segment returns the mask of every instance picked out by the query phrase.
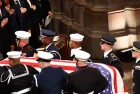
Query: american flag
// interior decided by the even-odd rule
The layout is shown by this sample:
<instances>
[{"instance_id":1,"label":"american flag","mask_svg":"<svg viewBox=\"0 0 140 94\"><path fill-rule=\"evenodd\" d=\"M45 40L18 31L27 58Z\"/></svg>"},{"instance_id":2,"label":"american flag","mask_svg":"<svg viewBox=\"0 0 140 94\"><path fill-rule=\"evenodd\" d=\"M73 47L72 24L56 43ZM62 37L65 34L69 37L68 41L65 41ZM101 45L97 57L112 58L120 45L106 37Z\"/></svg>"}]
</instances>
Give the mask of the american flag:
<instances>
[{"instance_id":1,"label":"american flag","mask_svg":"<svg viewBox=\"0 0 140 94\"><path fill-rule=\"evenodd\" d=\"M96 67L107 80L108 82L108 86L101 92L98 94L128 94L128 92L119 73L114 67L103 64L97 63L88 63L88 66L92 67ZM65 71L69 73L73 72L76 68L76 65L74 61L64 60L52 60L50 64L51 64L52 67L62 67ZM20 61L21 61L22 65L23 64L29 65L35 67L38 71L42 71L41 70L38 65L36 59L37 58L34 58L22 57ZM4 65L8 65L8 59L3 59L5 60L0 61L0 65L2 66Z\"/></svg>"}]
</instances>

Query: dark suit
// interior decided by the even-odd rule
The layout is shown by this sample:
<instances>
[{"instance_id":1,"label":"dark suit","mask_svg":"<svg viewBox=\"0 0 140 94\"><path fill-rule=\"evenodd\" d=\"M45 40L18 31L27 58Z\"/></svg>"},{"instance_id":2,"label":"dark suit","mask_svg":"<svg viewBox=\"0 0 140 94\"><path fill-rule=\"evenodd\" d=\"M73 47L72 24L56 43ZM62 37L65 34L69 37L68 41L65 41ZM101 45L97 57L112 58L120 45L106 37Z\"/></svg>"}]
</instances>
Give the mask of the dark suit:
<instances>
[{"instance_id":1,"label":"dark suit","mask_svg":"<svg viewBox=\"0 0 140 94\"><path fill-rule=\"evenodd\" d=\"M49 67L43 68L41 72L36 76L35 75L35 80L34 78L33 83L31 91L32 94L61 94L61 89L64 89L65 91L65 87L68 74L60 67L58 68L54 68L50 66Z\"/></svg>"},{"instance_id":2,"label":"dark suit","mask_svg":"<svg viewBox=\"0 0 140 94\"><path fill-rule=\"evenodd\" d=\"M0 26L0 51L3 55L4 58L8 57L7 56L6 54L9 50L10 52L10 40L9 36L10 38L9 27L9 20L8 22L2 29L1 24ZM1 7L1 13L2 13L0 17L0 23L1 23L3 19L8 18L9 19L9 14L5 9L4 7Z\"/></svg>"},{"instance_id":3,"label":"dark suit","mask_svg":"<svg viewBox=\"0 0 140 94\"><path fill-rule=\"evenodd\" d=\"M72 73L70 75L68 79L68 91L69 93L67 94L73 94L73 92L80 94L86 94L91 92L94 91L94 94L98 94L100 92L105 89L108 83L104 76L102 76L102 75L99 71L98 69L89 67L87 66L85 66L79 69L79 70Z\"/></svg>"},{"instance_id":4,"label":"dark suit","mask_svg":"<svg viewBox=\"0 0 140 94\"><path fill-rule=\"evenodd\" d=\"M52 54L53 54L54 58L53 56L53 59L61 59L61 55L60 55L58 50L56 46L55 47L54 43L51 43L47 48L47 50L45 47L44 51L49 52Z\"/></svg>"},{"instance_id":5,"label":"dark suit","mask_svg":"<svg viewBox=\"0 0 140 94\"><path fill-rule=\"evenodd\" d=\"M22 24L22 16L21 16L21 12L20 9L18 8L17 4L13 4L13 5L11 5L10 9L14 9L14 13L11 15L9 16L10 45L14 45L15 47L16 48L17 45L16 45L16 36L15 36L15 31L18 31L18 30L23 30L23 24ZM16 50L16 49L15 50Z\"/></svg>"},{"instance_id":6,"label":"dark suit","mask_svg":"<svg viewBox=\"0 0 140 94\"><path fill-rule=\"evenodd\" d=\"M50 1L48 0L40 0L41 4L41 6L42 18L45 19L48 15L48 11L51 11Z\"/></svg>"},{"instance_id":7,"label":"dark suit","mask_svg":"<svg viewBox=\"0 0 140 94\"><path fill-rule=\"evenodd\" d=\"M117 68L119 72L122 77L124 76L124 74L121 62L116 56L113 52L112 50L106 57L102 57L101 62L102 63L107 64L116 68L116 70Z\"/></svg>"},{"instance_id":8,"label":"dark suit","mask_svg":"<svg viewBox=\"0 0 140 94\"><path fill-rule=\"evenodd\" d=\"M39 38L40 34L40 29L39 25L41 22L41 15L40 10L41 12L41 7L39 5L39 1L37 0L30 0L33 6L34 4L36 6L36 10L34 10L30 8L30 14L29 12L30 19L31 33L32 36L31 36L29 41L31 46L35 49L40 47L40 42Z\"/></svg>"},{"instance_id":9,"label":"dark suit","mask_svg":"<svg viewBox=\"0 0 140 94\"><path fill-rule=\"evenodd\" d=\"M22 15L22 19L23 29L24 31L28 31L31 27L30 26L30 22L29 15L30 7L27 1L28 0L18 0L20 1L20 5L19 3L15 3L18 5L18 8L22 8L21 7L28 9L27 10L26 12L21 14Z\"/></svg>"},{"instance_id":10,"label":"dark suit","mask_svg":"<svg viewBox=\"0 0 140 94\"><path fill-rule=\"evenodd\" d=\"M133 70L133 94L140 94L140 60L134 65Z\"/></svg>"},{"instance_id":11,"label":"dark suit","mask_svg":"<svg viewBox=\"0 0 140 94\"><path fill-rule=\"evenodd\" d=\"M13 92L18 92L24 89L30 88L32 84L33 76L33 75L38 73L39 72L32 67L27 65L20 64L19 64L12 66L8 71L4 72L1 76L1 84L4 86L1 88L1 92L0 94L11 94ZM22 94L31 94L29 92L31 91L28 91ZM23 93L19 93L21 94Z\"/></svg>"}]
</instances>

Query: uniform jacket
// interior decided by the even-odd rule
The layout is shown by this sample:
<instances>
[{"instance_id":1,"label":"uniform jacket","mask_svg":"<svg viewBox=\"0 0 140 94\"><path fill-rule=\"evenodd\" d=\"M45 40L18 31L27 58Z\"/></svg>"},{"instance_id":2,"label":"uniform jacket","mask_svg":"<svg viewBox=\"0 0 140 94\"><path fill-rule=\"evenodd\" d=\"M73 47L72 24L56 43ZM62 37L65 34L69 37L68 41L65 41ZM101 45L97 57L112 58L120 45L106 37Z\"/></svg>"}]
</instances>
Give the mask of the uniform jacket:
<instances>
[{"instance_id":1,"label":"uniform jacket","mask_svg":"<svg viewBox=\"0 0 140 94\"><path fill-rule=\"evenodd\" d=\"M31 91L32 94L61 94L61 90L65 90L67 77L68 75L61 67L57 68L54 68L50 66L49 67L43 68L41 72L37 75L36 74L34 81L33 79L33 83Z\"/></svg>"},{"instance_id":2,"label":"uniform jacket","mask_svg":"<svg viewBox=\"0 0 140 94\"><path fill-rule=\"evenodd\" d=\"M123 71L121 62L116 56L113 52L112 50L105 58L103 57L102 56L101 63L107 64L116 68L116 70L117 68L122 77L124 76L124 72Z\"/></svg>"},{"instance_id":3,"label":"uniform jacket","mask_svg":"<svg viewBox=\"0 0 140 94\"><path fill-rule=\"evenodd\" d=\"M140 60L134 65L133 70L133 94L140 94Z\"/></svg>"},{"instance_id":4,"label":"uniform jacket","mask_svg":"<svg viewBox=\"0 0 140 94\"><path fill-rule=\"evenodd\" d=\"M0 94L11 94L13 92L17 92L27 88L30 88L32 84L33 76L33 75L38 73L38 72L37 70L30 66L21 64L16 64L18 65L15 65L9 68L7 72L6 70L5 72L1 74L1 79L0 77L1 82L0 83L2 84L2 88L1 89ZM29 92L25 92L27 93L23 93L25 94L29 94Z\"/></svg>"},{"instance_id":5,"label":"uniform jacket","mask_svg":"<svg viewBox=\"0 0 140 94\"><path fill-rule=\"evenodd\" d=\"M61 57L56 46L55 47L54 43L51 43L51 44L47 46L44 50L44 51L49 52L52 54L53 54L54 58L53 56L53 59L61 59Z\"/></svg>"},{"instance_id":6,"label":"uniform jacket","mask_svg":"<svg viewBox=\"0 0 140 94\"><path fill-rule=\"evenodd\" d=\"M36 53L38 52L34 49L28 44L27 45L23 47L22 52L23 56L28 57L33 57L35 52Z\"/></svg>"},{"instance_id":7,"label":"uniform jacket","mask_svg":"<svg viewBox=\"0 0 140 94\"><path fill-rule=\"evenodd\" d=\"M98 94L100 92L105 89L108 83L104 76L102 76L102 75L99 71L98 69L89 67L87 66L83 66L85 67L82 67L77 71L70 74L68 80L68 91L69 93L67 94L73 94L73 92L80 94L87 94L93 91L94 91L94 94Z\"/></svg>"}]
</instances>

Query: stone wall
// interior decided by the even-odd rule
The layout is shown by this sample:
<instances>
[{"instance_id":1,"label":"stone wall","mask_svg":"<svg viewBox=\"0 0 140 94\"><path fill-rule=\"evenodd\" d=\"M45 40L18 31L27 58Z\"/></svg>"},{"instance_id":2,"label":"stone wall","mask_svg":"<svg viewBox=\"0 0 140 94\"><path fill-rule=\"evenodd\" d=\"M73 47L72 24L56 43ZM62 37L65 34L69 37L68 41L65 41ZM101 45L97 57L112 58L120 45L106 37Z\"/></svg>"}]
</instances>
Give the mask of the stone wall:
<instances>
[{"instance_id":1,"label":"stone wall","mask_svg":"<svg viewBox=\"0 0 140 94\"><path fill-rule=\"evenodd\" d=\"M91 54L93 59L99 59L102 53L101 49L100 51L99 41L102 35L107 34L111 34L117 38L117 42L114 46L114 50L124 49L132 46L132 42L136 40L140 40L139 36L140 28L140 18L139 20L140 14L140 0L50 0L53 13L54 13L54 17L52 22L54 26L53 27L52 29L59 33L66 33L68 34L77 32L82 34L85 35L84 41L83 44L83 49Z\"/></svg>"}]
</instances>

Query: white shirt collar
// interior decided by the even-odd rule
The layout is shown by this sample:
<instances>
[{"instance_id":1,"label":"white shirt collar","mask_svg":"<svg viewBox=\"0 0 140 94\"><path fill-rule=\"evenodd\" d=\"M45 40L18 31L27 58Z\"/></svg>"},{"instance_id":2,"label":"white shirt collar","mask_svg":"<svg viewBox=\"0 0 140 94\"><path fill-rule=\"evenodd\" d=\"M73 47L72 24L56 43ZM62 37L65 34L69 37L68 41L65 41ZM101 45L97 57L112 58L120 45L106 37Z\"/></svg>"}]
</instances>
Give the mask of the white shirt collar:
<instances>
[{"instance_id":1,"label":"white shirt collar","mask_svg":"<svg viewBox=\"0 0 140 94\"><path fill-rule=\"evenodd\" d=\"M46 45L46 49L47 51L48 47L53 43L50 43L47 47Z\"/></svg>"},{"instance_id":2,"label":"white shirt collar","mask_svg":"<svg viewBox=\"0 0 140 94\"><path fill-rule=\"evenodd\" d=\"M104 59L112 50L111 48L111 50L104 52Z\"/></svg>"},{"instance_id":3,"label":"white shirt collar","mask_svg":"<svg viewBox=\"0 0 140 94\"><path fill-rule=\"evenodd\" d=\"M78 48L72 49L71 50L71 56L73 56L73 55L75 51L75 50L79 50L83 48L79 47Z\"/></svg>"},{"instance_id":4,"label":"white shirt collar","mask_svg":"<svg viewBox=\"0 0 140 94\"><path fill-rule=\"evenodd\" d=\"M140 59L140 58L138 58L137 60L136 58L136 64Z\"/></svg>"}]
</instances>

